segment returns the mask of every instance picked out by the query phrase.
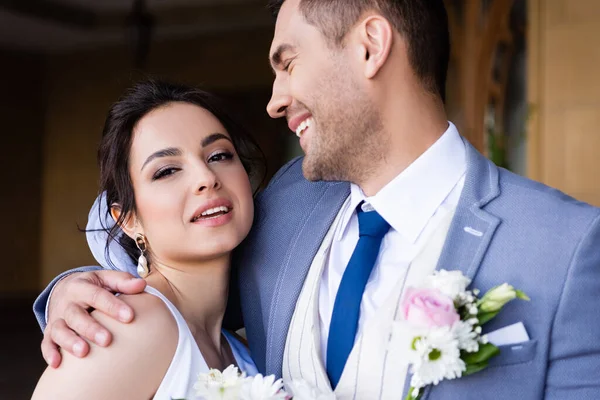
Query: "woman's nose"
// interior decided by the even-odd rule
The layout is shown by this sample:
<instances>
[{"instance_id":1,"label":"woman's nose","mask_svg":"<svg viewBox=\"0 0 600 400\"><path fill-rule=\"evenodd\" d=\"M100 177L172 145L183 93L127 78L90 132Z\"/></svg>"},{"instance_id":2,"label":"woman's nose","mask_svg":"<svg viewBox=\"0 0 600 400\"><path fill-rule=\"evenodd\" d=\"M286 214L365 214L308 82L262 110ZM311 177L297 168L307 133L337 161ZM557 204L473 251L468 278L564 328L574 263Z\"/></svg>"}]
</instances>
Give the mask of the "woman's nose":
<instances>
[{"instance_id":1,"label":"woman's nose","mask_svg":"<svg viewBox=\"0 0 600 400\"><path fill-rule=\"evenodd\" d=\"M194 192L201 193L206 192L211 190L217 190L222 186L216 174L209 168L205 168L202 172L201 178L196 183L194 187Z\"/></svg>"}]
</instances>

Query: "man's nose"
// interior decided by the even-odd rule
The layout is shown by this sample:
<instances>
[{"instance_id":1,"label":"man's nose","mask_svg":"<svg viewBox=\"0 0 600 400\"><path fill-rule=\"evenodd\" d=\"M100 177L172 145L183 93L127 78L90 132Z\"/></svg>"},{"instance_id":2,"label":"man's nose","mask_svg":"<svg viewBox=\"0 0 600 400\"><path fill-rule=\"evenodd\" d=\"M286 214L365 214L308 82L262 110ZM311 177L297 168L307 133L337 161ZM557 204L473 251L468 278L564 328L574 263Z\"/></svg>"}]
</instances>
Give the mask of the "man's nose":
<instances>
[{"instance_id":1,"label":"man's nose","mask_svg":"<svg viewBox=\"0 0 600 400\"><path fill-rule=\"evenodd\" d=\"M273 91L272 96L267 106L267 111L271 118L280 118L285 116L287 108L289 107L292 102L292 97L288 94L284 84L277 79L276 79L273 85Z\"/></svg>"}]
</instances>

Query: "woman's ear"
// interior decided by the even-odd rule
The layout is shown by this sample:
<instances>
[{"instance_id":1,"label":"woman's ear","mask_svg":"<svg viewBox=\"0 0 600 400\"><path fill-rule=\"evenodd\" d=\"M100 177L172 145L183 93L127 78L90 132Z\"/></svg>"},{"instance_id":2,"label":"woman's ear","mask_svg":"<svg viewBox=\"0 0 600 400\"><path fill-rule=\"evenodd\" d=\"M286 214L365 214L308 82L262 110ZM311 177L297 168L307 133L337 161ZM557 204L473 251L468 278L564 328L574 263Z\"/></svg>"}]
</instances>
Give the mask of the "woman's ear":
<instances>
[{"instance_id":1,"label":"woman's ear","mask_svg":"<svg viewBox=\"0 0 600 400\"><path fill-rule=\"evenodd\" d=\"M364 66L364 73L366 78L371 79L375 77L388 59L394 39L393 33L394 31L389 21L382 16L375 14L365 18L359 26L359 34L361 43L363 48Z\"/></svg>"},{"instance_id":2,"label":"woman's ear","mask_svg":"<svg viewBox=\"0 0 600 400\"><path fill-rule=\"evenodd\" d=\"M126 235L135 240L136 234L144 233L142 228L138 222L135 215L132 211L127 215L120 221L122 210L120 205L115 203L111 207L110 212L113 219L120 227Z\"/></svg>"}]
</instances>

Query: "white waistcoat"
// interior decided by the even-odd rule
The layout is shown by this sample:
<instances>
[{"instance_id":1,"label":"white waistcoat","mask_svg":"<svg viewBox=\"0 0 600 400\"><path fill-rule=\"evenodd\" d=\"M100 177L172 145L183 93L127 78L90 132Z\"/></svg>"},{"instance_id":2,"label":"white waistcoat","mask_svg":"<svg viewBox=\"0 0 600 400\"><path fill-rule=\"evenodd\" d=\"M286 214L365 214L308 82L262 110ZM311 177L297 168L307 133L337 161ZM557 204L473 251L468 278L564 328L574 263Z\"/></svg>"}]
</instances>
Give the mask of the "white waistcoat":
<instances>
[{"instance_id":1,"label":"white waistcoat","mask_svg":"<svg viewBox=\"0 0 600 400\"><path fill-rule=\"evenodd\" d=\"M400 318L399 306L405 288L411 286L419 286L422 281L435 270L447 235L454 211L453 209L442 220L426 240L407 270L397 283L387 300L365 326L362 333L358 335L335 391L336 399L398 399L402 396L408 365L389 344L392 330L392 323ZM294 314L291 321L286 342L283 364L283 377L285 381L296 380L303 380L314 387L327 391L331 390L325 367L320 357L320 328L318 302L319 285L323 270L328 258L335 231L340 219L339 214L331 227L314 259L297 302Z\"/></svg>"}]
</instances>

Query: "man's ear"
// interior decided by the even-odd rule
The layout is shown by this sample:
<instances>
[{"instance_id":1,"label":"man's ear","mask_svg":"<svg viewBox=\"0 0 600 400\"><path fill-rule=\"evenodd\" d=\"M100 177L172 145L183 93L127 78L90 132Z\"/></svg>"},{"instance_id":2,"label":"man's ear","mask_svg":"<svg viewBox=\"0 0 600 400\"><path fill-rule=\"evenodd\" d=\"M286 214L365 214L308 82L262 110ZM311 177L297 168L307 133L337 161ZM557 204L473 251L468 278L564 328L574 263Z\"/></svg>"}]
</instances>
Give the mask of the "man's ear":
<instances>
[{"instance_id":1,"label":"man's ear","mask_svg":"<svg viewBox=\"0 0 600 400\"><path fill-rule=\"evenodd\" d=\"M136 234L143 233L142 227L138 223L137 219L134 213L130 212L129 214L124 216L123 220L120 223L119 220L121 218L122 210L120 205L115 203L111 207L110 212L113 219L118 224L125 234L131 238L135 240Z\"/></svg>"},{"instance_id":2,"label":"man's ear","mask_svg":"<svg viewBox=\"0 0 600 400\"><path fill-rule=\"evenodd\" d=\"M394 36L394 30L389 21L380 15L375 14L367 17L359 24L358 29L359 39L361 44L364 61L364 73L366 78L370 79L374 78L381 69L388 59L393 44Z\"/></svg>"}]
</instances>

